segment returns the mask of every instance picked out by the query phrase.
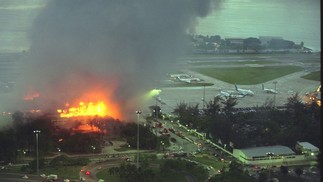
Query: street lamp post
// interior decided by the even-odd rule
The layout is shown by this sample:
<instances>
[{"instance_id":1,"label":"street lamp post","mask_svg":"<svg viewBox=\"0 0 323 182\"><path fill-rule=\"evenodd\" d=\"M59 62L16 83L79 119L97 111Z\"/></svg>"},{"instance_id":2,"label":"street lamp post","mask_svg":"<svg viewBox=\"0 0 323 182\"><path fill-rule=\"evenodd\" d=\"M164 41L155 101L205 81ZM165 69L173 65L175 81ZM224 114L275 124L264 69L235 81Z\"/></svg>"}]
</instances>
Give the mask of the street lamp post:
<instances>
[{"instance_id":1,"label":"street lamp post","mask_svg":"<svg viewBox=\"0 0 323 182\"><path fill-rule=\"evenodd\" d=\"M38 130L34 130L33 132L35 133L36 137L36 164L37 172L37 176L39 176L39 158L38 145L38 141L39 133L42 131Z\"/></svg>"},{"instance_id":2,"label":"street lamp post","mask_svg":"<svg viewBox=\"0 0 323 182\"><path fill-rule=\"evenodd\" d=\"M92 145L91 148L92 148L92 152L93 154L95 150L96 148L96 147Z\"/></svg>"},{"instance_id":3,"label":"street lamp post","mask_svg":"<svg viewBox=\"0 0 323 182\"><path fill-rule=\"evenodd\" d=\"M139 111L136 111L137 117L137 159L136 163L137 161L136 166L138 170L139 167L139 124L140 114L143 112Z\"/></svg>"},{"instance_id":4,"label":"street lamp post","mask_svg":"<svg viewBox=\"0 0 323 182\"><path fill-rule=\"evenodd\" d=\"M161 143L163 150L164 151L165 150L164 145L165 144L162 140L160 143Z\"/></svg>"},{"instance_id":5,"label":"street lamp post","mask_svg":"<svg viewBox=\"0 0 323 182\"><path fill-rule=\"evenodd\" d=\"M269 164L268 175L269 181L271 181L271 157L274 156L274 153L270 152L267 152L266 154L269 158L270 166Z\"/></svg>"},{"instance_id":6,"label":"street lamp post","mask_svg":"<svg viewBox=\"0 0 323 182\"><path fill-rule=\"evenodd\" d=\"M275 103L276 99L276 93L274 93L274 109L276 107ZM272 82L274 83L274 88L276 92L276 87L277 81Z\"/></svg>"},{"instance_id":7,"label":"street lamp post","mask_svg":"<svg viewBox=\"0 0 323 182\"><path fill-rule=\"evenodd\" d=\"M202 97L203 105L203 112L205 108L205 83L203 86L203 99Z\"/></svg>"}]
</instances>

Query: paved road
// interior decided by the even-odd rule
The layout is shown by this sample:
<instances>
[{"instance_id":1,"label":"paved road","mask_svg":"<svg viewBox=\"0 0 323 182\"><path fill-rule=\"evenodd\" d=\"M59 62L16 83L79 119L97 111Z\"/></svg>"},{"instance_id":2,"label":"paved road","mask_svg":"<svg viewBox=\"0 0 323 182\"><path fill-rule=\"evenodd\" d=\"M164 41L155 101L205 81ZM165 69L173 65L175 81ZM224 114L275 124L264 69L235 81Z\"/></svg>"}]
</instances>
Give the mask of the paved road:
<instances>
[{"instance_id":1,"label":"paved road","mask_svg":"<svg viewBox=\"0 0 323 182\"><path fill-rule=\"evenodd\" d=\"M25 179L23 178L24 174L7 173L0 173L0 181L3 182L36 182L41 180L41 178L40 178L35 175L28 175L28 179Z\"/></svg>"},{"instance_id":2,"label":"paved road","mask_svg":"<svg viewBox=\"0 0 323 182\"><path fill-rule=\"evenodd\" d=\"M96 182L99 180L96 176L98 172L104 169L112 167L116 167L120 165L121 163L125 162L125 160L121 158L116 158L118 159L110 159L103 162L89 164L89 165L82 167L82 168L79 175L80 175L81 178L85 179L85 181L90 182ZM90 171L90 175L85 174L87 173L85 172Z\"/></svg>"}]
</instances>

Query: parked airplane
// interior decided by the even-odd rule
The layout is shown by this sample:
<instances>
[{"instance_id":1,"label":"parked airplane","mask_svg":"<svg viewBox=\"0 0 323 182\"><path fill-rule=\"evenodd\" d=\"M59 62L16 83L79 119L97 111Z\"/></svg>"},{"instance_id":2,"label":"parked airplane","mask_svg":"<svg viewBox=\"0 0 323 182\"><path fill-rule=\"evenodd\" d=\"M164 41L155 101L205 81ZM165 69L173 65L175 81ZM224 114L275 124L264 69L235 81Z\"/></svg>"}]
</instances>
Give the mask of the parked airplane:
<instances>
[{"instance_id":1,"label":"parked airplane","mask_svg":"<svg viewBox=\"0 0 323 182\"><path fill-rule=\"evenodd\" d=\"M238 87L235 83L235 87L237 91L241 94L245 96L247 95L252 96L254 95L254 92L250 90L242 89L238 88Z\"/></svg>"},{"instance_id":2,"label":"parked airplane","mask_svg":"<svg viewBox=\"0 0 323 182\"><path fill-rule=\"evenodd\" d=\"M239 94L236 94L231 91L223 91L221 90L219 95L222 97L229 98L227 97L238 98L242 98L246 95Z\"/></svg>"},{"instance_id":3,"label":"parked airplane","mask_svg":"<svg viewBox=\"0 0 323 182\"><path fill-rule=\"evenodd\" d=\"M265 92L275 94L279 93L274 89L269 89L264 87L264 84L262 84L262 88Z\"/></svg>"},{"instance_id":4,"label":"parked airplane","mask_svg":"<svg viewBox=\"0 0 323 182\"><path fill-rule=\"evenodd\" d=\"M193 78L181 77L176 77L176 80L179 81L187 83L189 83L197 82L202 81L198 78L195 78L191 77Z\"/></svg>"},{"instance_id":5,"label":"parked airplane","mask_svg":"<svg viewBox=\"0 0 323 182\"><path fill-rule=\"evenodd\" d=\"M170 77L174 79L178 77L185 77L187 78L192 77L190 75L186 74L171 74Z\"/></svg>"}]
</instances>

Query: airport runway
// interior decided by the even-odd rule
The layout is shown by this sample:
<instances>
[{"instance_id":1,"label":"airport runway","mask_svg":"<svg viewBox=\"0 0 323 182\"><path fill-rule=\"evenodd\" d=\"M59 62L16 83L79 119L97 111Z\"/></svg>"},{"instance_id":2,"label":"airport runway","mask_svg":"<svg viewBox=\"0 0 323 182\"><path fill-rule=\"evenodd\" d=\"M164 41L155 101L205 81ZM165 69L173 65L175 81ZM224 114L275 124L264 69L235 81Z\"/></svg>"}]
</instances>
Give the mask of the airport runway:
<instances>
[{"instance_id":1,"label":"airport runway","mask_svg":"<svg viewBox=\"0 0 323 182\"><path fill-rule=\"evenodd\" d=\"M246 96L243 98L238 98L238 105L235 107L249 107L262 106L266 101L266 99L275 99L275 106L282 106L286 103L288 98L292 96L296 93L300 93L300 96L304 96L307 92L316 90L321 83L318 81L312 81L301 78L301 76L308 74L312 71L320 70L320 59L319 55L306 55L293 54L289 55L261 55L257 58L253 57L252 60L257 61L274 60L276 65L294 65L303 67L302 71L287 75L264 83L266 88L274 88L275 86L274 81L276 81L276 90L279 92L276 95L262 91L262 84L250 85L242 85L238 88L253 90L255 96ZM201 79L206 83L211 83L215 84L211 86L185 87L169 87L161 88L162 92L159 95L162 101L166 103L165 106L157 102L157 103L161 108L163 113L171 113L175 107L181 103L185 103L193 105L199 104L199 108L203 108L202 98L204 97L207 102L211 100L223 90L230 91L234 91L235 89L234 85L191 71L188 67L183 67L184 72L185 72ZM238 60L248 61L252 58L248 58L233 56L235 57L225 57L225 59L217 57L213 59L221 59L222 62L231 61L240 61ZM147 103L148 106L156 104L156 100L154 99ZM207 57L206 61L212 61L212 59ZM241 64L240 67L250 66ZM312 61L316 59L319 61L314 62ZM281 63L277 63L278 60ZM200 63L199 67L202 67Z\"/></svg>"}]
</instances>

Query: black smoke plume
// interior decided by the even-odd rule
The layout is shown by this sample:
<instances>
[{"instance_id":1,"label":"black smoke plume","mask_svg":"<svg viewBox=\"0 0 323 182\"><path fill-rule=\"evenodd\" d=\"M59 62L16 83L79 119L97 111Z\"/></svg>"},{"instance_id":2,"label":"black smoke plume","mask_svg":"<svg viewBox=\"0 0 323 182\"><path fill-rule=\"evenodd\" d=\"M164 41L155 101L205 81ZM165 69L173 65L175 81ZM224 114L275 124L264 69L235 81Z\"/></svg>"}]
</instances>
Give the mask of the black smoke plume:
<instances>
[{"instance_id":1,"label":"black smoke plume","mask_svg":"<svg viewBox=\"0 0 323 182\"><path fill-rule=\"evenodd\" d=\"M36 104L49 108L58 103L67 101L71 99L80 97L86 91L96 88L112 93L111 97L122 106L123 113L129 113L133 116L133 111L136 107L136 98L139 94L156 87L156 83L167 70L171 70L176 59L184 54L187 43L187 33L196 24L197 18L206 16L212 8L212 0L53 0L48 2L34 21L29 34L31 45L28 55L28 59L24 62L20 91L25 92L27 88L38 91L44 100Z\"/></svg>"}]
</instances>

